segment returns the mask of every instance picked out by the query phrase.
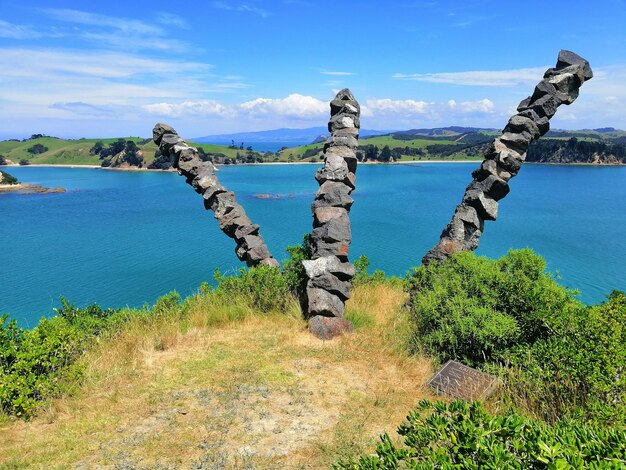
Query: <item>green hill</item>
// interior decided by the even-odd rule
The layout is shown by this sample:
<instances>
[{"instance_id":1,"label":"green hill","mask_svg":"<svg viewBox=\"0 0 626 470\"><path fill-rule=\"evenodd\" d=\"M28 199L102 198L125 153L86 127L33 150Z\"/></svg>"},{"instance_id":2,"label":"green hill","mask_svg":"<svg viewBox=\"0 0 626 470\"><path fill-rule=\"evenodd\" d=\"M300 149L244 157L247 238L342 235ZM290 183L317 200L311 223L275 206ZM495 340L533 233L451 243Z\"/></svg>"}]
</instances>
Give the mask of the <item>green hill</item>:
<instances>
[{"instance_id":1,"label":"green hill","mask_svg":"<svg viewBox=\"0 0 626 470\"><path fill-rule=\"evenodd\" d=\"M362 161L401 161L455 160L481 160L486 147L493 138L499 135L499 132L489 129L451 127L439 129L420 129L391 133L386 135L360 139L357 157ZM574 131L552 130L530 146L527 161L541 163L584 163L607 164L626 163L626 132L610 128L592 130L588 129ZM324 143L316 143L282 150L278 154L278 160L288 162L308 161L320 162Z\"/></svg>"},{"instance_id":2,"label":"green hill","mask_svg":"<svg viewBox=\"0 0 626 470\"><path fill-rule=\"evenodd\" d=\"M486 146L499 133L491 129L449 127L438 129L416 129L360 139L357 157L363 161L417 161L440 160L481 160ZM571 131L553 130L531 145L527 161L547 163L626 163L626 131L609 128ZM0 155L15 163L25 160L32 164L100 165L103 159L89 151L100 141L106 147L120 138L70 140L44 136L25 140L9 140L0 142ZM214 144L189 142L218 163L287 162L320 162L323 151L323 142L282 149L276 153L255 151ZM157 148L151 140L137 137L121 138L134 141L142 153L146 167L153 162Z\"/></svg>"},{"instance_id":3,"label":"green hill","mask_svg":"<svg viewBox=\"0 0 626 470\"><path fill-rule=\"evenodd\" d=\"M26 160L32 164L38 164L89 165L101 165L101 160L98 155L91 155L90 150L97 142L101 142L105 146L116 142L119 138L101 139L86 139L70 140L53 137L40 137L21 141L15 140L0 141L0 155L17 164L21 160ZM137 137L127 137L123 140L133 140L142 152L146 164L150 164L154 159L155 152L157 148L151 139L144 139ZM225 146L209 144L197 144L190 142L194 146L202 148L208 154L222 154L229 158L235 158L238 152L242 155L245 151L230 148ZM38 149L47 149L40 153L36 153Z\"/></svg>"}]
</instances>

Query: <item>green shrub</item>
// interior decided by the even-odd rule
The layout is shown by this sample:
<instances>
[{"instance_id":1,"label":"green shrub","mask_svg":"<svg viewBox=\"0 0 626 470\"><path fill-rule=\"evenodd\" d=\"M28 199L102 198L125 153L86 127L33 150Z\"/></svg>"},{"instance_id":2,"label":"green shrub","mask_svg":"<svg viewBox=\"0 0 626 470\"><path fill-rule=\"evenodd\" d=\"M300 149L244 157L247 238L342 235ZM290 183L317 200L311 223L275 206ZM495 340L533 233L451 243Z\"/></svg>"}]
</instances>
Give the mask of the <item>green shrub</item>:
<instances>
[{"instance_id":1,"label":"green shrub","mask_svg":"<svg viewBox=\"0 0 626 470\"><path fill-rule=\"evenodd\" d=\"M9 320L7 315L0 317L0 408L4 414L29 417L41 401L56 396L65 391L71 382L80 376L80 370L73 366L74 362L88 347L90 343L106 326L114 312L110 310L103 310L95 305L82 309L77 308L62 299L62 308L57 310L57 315L49 319L43 318L35 328L28 330L19 328L15 320Z\"/></svg>"},{"instance_id":2,"label":"green shrub","mask_svg":"<svg viewBox=\"0 0 626 470\"><path fill-rule=\"evenodd\" d=\"M261 265L248 269L240 269L238 276L224 276L216 269L214 277L218 283L217 292L229 298L242 298L252 307L266 313L284 310L292 296L289 284L280 269L265 265Z\"/></svg>"},{"instance_id":3,"label":"green shrub","mask_svg":"<svg viewBox=\"0 0 626 470\"><path fill-rule=\"evenodd\" d=\"M35 144L27 149L28 152L34 155L44 153L48 151L47 147L43 145L38 143L39 144Z\"/></svg>"},{"instance_id":4,"label":"green shrub","mask_svg":"<svg viewBox=\"0 0 626 470\"><path fill-rule=\"evenodd\" d=\"M439 468L450 469L517 469L528 468L563 469L567 468L620 469L626 465L626 431L583 425L570 421L563 421L550 425L523 417L512 412L499 416L489 415L478 402L470 404L460 401L449 403L422 401L416 412L410 413L405 422L399 427L398 432L404 439L404 447L395 446L388 434L383 435L374 455L364 456L359 459L340 462L335 469L389 469L404 468L427 469Z\"/></svg>"},{"instance_id":5,"label":"green shrub","mask_svg":"<svg viewBox=\"0 0 626 470\"><path fill-rule=\"evenodd\" d=\"M301 261L311 259L312 253L310 243L310 235L305 233L302 244L293 246L289 246L286 248L289 258L283 264L283 271L285 278L290 290L299 300L305 298L307 279L306 273Z\"/></svg>"},{"instance_id":6,"label":"green shrub","mask_svg":"<svg viewBox=\"0 0 626 470\"><path fill-rule=\"evenodd\" d=\"M509 389L515 399L546 420L555 420L560 416L568 414L585 421L596 421L601 423L626 424L626 293L614 292L605 303L595 306L582 308L570 315L555 318L549 323L551 335L530 345L522 345L514 348L504 356L506 367L501 367L499 372L506 379Z\"/></svg>"},{"instance_id":7,"label":"green shrub","mask_svg":"<svg viewBox=\"0 0 626 470\"><path fill-rule=\"evenodd\" d=\"M388 282L396 283L400 283L400 279L393 277L387 277L383 270L376 270L370 275L367 270L371 263L366 255L360 255L355 262L354 260L355 274L353 281L353 286L362 285L367 285L380 284Z\"/></svg>"},{"instance_id":8,"label":"green shrub","mask_svg":"<svg viewBox=\"0 0 626 470\"><path fill-rule=\"evenodd\" d=\"M414 351L421 350L442 360L459 359L470 365L477 365L501 358L503 353L513 346L530 343L550 335L550 324L553 319L569 315L580 309L582 304L574 298L574 293L557 284L551 275L545 273L545 262L529 249L510 252L500 260L491 260L466 252L459 253L447 261L417 268L407 280L407 287L410 294L411 315L415 326L415 332L411 344Z\"/></svg>"},{"instance_id":9,"label":"green shrub","mask_svg":"<svg viewBox=\"0 0 626 470\"><path fill-rule=\"evenodd\" d=\"M615 292L605 303L589 308L575 298L574 293L557 284L551 276L545 273L545 262L529 250L510 251L501 260L491 260L462 252L446 262L418 268L408 280L413 331L410 346L411 351L423 351L441 360L456 359L498 375L504 379L506 395L515 404L551 423L566 416L585 421L608 422L621 425L626 424L626 294Z\"/></svg>"},{"instance_id":10,"label":"green shrub","mask_svg":"<svg viewBox=\"0 0 626 470\"><path fill-rule=\"evenodd\" d=\"M180 305L181 297L175 290L164 295L157 299L157 300L152 308L152 315L157 316L162 316L175 314L180 312Z\"/></svg>"},{"instance_id":11,"label":"green shrub","mask_svg":"<svg viewBox=\"0 0 626 470\"><path fill-rule=\"evenodd\" d=\"M13 184L17 184L20 182L14 176L7 173L3 171L0 171L0 183L3 184L7 184L11 185Z\"/></svg>"}]
</instances>

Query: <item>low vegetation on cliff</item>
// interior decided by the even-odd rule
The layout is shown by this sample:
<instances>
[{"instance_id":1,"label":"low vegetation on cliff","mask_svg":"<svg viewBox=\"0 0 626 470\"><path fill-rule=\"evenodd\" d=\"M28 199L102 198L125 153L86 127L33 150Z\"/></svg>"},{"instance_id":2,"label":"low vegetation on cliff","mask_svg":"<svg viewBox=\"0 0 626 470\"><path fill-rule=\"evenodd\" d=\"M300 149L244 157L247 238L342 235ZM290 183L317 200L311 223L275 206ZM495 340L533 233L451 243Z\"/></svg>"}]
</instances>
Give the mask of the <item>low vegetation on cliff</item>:
<instances>
[{"instance_id":1,"label":"low vegetation on cliff","mask_svg":"<svg viewBox=\"0 0 626 470\"><path fill-rule=\"evenodd\" d=\"M12 175L3 171L0 171L0 185L14 185L19 183L19 181Z\"/></svg>"},{"instance_id":2,"label":"low vegetation on cliff","mask_svg":"<svg viewBox=\"0 0 626 470\"><path fill-rule=\"evenodd\" d=\"M2 465L83 465L170 466L327 467L334 463L341 468L396 468L405 462L431 469L432 465L507 468L569 464L579 468L621 468L626 450L624 373L626 363L626 295L615 291L602 305L586 306L545 272L545 262L530 251L522 250L493 261L463 252L443 264L417 268L405 281L366 272L367 262L360 259L352 298L348 301L346 315L356 326L355 332L328 343L306 333L295 294L301 283L297 262L286 265L288 276L269 266L246 269L234 277L216 273L217 286L201 285L198 294L183 301L174 292L143 309L104 310L96 306L77 308L64 301L54 317L42 320L33 330L24 330L4 316L0 329L0 400L4 423L0 425ZM481 405L435 403L425 384L436 364L453 357L501 377L503 385L497 395ZM427 399L393 435L390 423L397 423L422 399Z\"/></svg>"}]
</instances>

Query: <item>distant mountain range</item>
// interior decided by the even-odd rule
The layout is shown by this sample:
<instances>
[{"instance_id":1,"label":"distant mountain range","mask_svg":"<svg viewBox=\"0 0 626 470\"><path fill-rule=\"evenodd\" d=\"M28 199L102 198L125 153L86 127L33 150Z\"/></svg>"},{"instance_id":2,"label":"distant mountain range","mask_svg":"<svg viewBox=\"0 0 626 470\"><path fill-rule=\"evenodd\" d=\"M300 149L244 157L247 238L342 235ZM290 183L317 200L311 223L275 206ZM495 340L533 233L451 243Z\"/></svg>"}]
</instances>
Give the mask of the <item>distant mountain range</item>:
<instances>
[{"instance_id":1,"label":"distant mountain range","mask_svg":"<svg viewBox=\"0 0 626 470\"><path fill-rule=\"evenodd\" d=\"M327 128L322 126L299 129L283 128L270 130L227 134L216 134L190 139L199 143L229 144L234 141L237 146L242 142L246 145L257 143L271 142L278 143L283 142L287 144L296 142L307 143L319 142L329 135ZM382 130L360 129L360 138L365 139L372 137L385 135L402 136L416 136L449 137L472 133L499 133L500 129L492 128L484 128L460 126L450 126L435 128L421 128L405 130ZM545 137L562 137L617 138L626 136L626 132L612 127L577 130L575 131L554 129Z\"/></svg>"},{"instance_id":2,"label":"distant mountain range","mask_svg":"<svg viewBox=\"0 0 626 470\"><path fill-rule=\"evenodd\" d=\"M270 130L251 132L243 132L228 134L223 134L209 135L192 139L194 142L203 143L230 144L233 139L238 146L241 142L248 144L267 142L283 142L287 143L296 142L312 142L321 136L328 136L329 134L327 127L311 127L302 129L283 128ZM365 137L388 134L395 131L387 130L381 130L361 129L360 133L361 137Z\"/></svg>"}]
</instances>

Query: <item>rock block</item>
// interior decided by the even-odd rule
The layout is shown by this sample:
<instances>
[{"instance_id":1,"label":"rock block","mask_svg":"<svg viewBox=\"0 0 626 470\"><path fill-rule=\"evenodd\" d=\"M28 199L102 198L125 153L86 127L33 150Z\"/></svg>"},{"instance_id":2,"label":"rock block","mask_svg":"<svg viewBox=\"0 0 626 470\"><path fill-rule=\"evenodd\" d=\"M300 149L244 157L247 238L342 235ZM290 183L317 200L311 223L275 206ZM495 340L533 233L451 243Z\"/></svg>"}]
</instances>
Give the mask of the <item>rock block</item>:
<instances>
[{"instance_id":1,"label":"rock block","mask_svg":"<svg viewBox=\"0 0 626 470\"><path fill-rule=\"evenodd\" d=\"M349 333L353 331L353 326L350 321L342 318L328 317L318 315L311 318L308 323L309 332L316 337L322 340L329 340L343 334Z\"/></svg>"}]
</instances>

